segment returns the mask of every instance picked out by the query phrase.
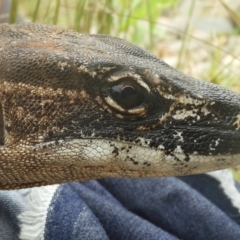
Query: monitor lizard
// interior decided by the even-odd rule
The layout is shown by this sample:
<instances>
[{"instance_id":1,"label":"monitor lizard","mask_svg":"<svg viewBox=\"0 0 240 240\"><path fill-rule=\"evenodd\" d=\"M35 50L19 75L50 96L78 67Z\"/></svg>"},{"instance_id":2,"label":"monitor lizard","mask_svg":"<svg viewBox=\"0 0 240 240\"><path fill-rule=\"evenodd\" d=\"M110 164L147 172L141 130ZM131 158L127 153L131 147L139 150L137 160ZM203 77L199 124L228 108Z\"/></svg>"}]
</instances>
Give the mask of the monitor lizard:
<instances>
[{"instance_id":1,"label":"monitor lizard","mask_svg":"<svg viewBox=\"0 0 240 240\"><path fill-rule=\"evenodd\" d=\"M40 24L21 23L12 25L4 24L0 25L0 189L12 189L46 185L71 181L80 181L108 177L153 177L195 174L240 165L240 95L213 84L197 80L180 72L151 54L132 44L118 38L104 35L94 35L82 34L69 30L64 30L55 26Z\"/></svg>"}]
</instances>

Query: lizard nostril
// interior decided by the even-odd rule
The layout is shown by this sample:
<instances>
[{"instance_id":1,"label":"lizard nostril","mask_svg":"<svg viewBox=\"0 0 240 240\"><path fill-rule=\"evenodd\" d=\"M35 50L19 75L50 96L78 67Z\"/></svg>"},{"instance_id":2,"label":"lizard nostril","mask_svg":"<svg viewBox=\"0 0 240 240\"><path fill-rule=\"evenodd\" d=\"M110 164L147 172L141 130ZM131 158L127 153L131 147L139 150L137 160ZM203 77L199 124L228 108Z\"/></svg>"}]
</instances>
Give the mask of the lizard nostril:
<instances>
[{"instance_id":1,"label":"lizard nostril","mask_svg":"<svg viewBox=\"0 0 240 240\"><path fill-rule=\"evenodd\" d=\"M0 104L0 145L3 145L4 143L4 125L3 116L3 112L1 102Z\"/></svg>"}]
</instances>

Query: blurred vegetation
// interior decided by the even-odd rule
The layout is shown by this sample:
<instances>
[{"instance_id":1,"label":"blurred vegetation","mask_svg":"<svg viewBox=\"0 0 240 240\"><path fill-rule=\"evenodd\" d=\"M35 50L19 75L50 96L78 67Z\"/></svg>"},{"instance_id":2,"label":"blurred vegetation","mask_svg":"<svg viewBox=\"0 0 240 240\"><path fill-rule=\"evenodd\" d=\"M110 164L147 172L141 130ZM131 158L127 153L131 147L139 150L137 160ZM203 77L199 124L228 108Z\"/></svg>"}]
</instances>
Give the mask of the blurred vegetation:
<instances>
[{"instance_id":1,"label":"blurred vegetation","mask_svg":"<svg viewBox=\"0 0 240 240\"><path fill-rule=\"evenodd\" d=\"M125 0L104 0L100 1L90 0L56 0L52 1L46 0L16 0L12 2L18 2L20 11L27 17L29 21L53 24L85 33L93 33L106 34L118 36L139 45L143 46L148 49L154 49L156 31L154 31L157 20L162 12L165 10L175 6L178 0L135 0L131 1Z\"/></svg>"}]
</instances>

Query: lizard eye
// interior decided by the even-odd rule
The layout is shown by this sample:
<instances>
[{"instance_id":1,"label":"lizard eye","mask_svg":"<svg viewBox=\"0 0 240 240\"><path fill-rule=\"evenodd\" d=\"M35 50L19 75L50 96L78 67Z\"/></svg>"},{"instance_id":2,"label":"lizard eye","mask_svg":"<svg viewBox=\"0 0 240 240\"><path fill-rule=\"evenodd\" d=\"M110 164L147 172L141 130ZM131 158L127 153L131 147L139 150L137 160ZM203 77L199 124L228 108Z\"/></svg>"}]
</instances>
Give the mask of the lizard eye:
<instances>
[{"instance_id":1,"label":"lizard eye","mask_svg":"<svg viewBox=\"0 0 240 240\"><path fill-rule=\"evenodd\" d=\"M146 115L151 101L149 99L149 89L147 85L143 82L133 78L129 77L124 77L115 81L111 81L101 87L101 94L104 100L107 105L102 105L105 109L112 113L115 109L116 116L120 118L124 118L125 117L131 119L135 119Z\"/></svg>"},{"instance_id":2,"label":"lizard eye","mask_svg":"<svg viewBox=\"0 0 240 240\"><path fill-rule=\"evenodd\" d=\"M130 81L127 79L123 79L119 82L118 82L110 87L110 93L112 98L117 104L126 109L131 109L136 107L143 103L144 99L144 95L142 90L141 88L136 82Z\"/></svg>"}]
</instances>

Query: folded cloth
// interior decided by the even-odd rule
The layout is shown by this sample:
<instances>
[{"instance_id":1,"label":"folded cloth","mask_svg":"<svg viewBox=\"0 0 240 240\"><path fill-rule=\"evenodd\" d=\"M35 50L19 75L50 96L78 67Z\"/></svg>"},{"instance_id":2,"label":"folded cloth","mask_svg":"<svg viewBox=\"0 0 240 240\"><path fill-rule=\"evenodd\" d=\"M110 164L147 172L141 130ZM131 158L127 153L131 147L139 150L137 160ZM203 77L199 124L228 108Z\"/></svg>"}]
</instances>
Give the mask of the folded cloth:
<instances>
[{"instance_id":1,"label":"folded cloth","mask_svg":"<svg viewBox=\"0 0 240 240\"><path fill-rule=\"evenodd\" d=\"M240 185L233 180L232 175L228 170L199 175L180 177L138 179L107 179L79 182L13 191L0 191L0 239L27 239L62 240L79 239L83 240L110 239L136 240L167 239L196 239L213 240L240 239Z\"/></svg>"}]
</instances>

